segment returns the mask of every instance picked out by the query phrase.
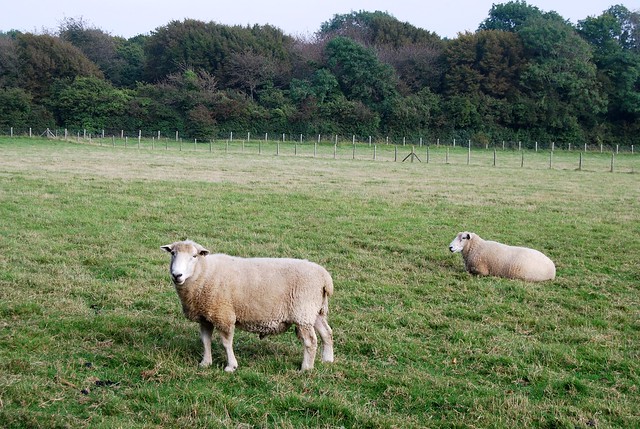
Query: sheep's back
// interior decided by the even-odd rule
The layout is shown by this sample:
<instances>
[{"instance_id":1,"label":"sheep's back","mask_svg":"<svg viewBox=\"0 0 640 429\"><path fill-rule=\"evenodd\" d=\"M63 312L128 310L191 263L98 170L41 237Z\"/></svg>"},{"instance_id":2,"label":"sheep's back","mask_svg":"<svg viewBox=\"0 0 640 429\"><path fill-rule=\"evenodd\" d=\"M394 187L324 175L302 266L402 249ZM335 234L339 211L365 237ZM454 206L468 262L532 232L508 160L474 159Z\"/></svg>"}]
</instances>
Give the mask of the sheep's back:
<instances>
[{"instance_id":1,"label":"sheep's back","mask_svg":"<svg viewBox=\"0 0 640 429\"><path fill-rule=\"evenodd\" d=\"M525 247L513 246L493 241L484 240L469 251L468 255L469 263L481 264L482 268L485 268L487 274L494 276L534 281L549 280L555 278L555 266L551 260L545 255L537 250Z\"/></svg>"},{"instance_id":2,"label":"sheep's back","mask_svg":"<svg viewBox=\"0 0 640 429\"><path fill-rule=\"evenodd\" d=\"M267 322L275 326L282 321L289 322L308 321L313 322L322 304L326 269L316 264L305 260L284 258L242 258L219 254L206 256L205 260L207 264L205 275L211 294L215 296L215 301L223 301L232 306L239 322L251 325L255 322Z\"/></svg>"}]
</instances>

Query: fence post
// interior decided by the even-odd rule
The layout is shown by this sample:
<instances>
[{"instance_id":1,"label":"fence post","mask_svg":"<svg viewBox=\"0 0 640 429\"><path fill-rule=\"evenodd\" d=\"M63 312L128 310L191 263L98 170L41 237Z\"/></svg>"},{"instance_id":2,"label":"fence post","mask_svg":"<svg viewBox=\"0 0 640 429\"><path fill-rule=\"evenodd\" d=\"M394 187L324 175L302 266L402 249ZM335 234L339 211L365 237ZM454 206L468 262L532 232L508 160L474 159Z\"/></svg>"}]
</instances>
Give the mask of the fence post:
<instances>
[{"instance_id":1,"label":"fence post","mask_svg":"<svg viewBox=\"0 0 640 429\"><path fill-rule=\"evenodd\" d=\"M521 168L523 168L524 164L524 151L521 150L520 153L521 151Z\"/></svg>"},{"instance_id":2,"label":"fence post","mask_svg":"<svg viewBox=\"0 0 640 429\"><path fill-rule=\"evenodd\" d=\"M614 172L614 162L615 154L612 150L611 157L611 163L610 172Z\"/></svg>"},{"instance_id":3,"label":"fence post","mask_svg":"<svg viewBox=\"0 0 640 429\"><path fill-rule=\"evenodd\" d=\"M375 162L377 155L377 149L376 145L374 145L373 159Z\"/></svg>"},{"instance_id":4,"label":"fence post","mask_svg":"<svg viewBox=\"0 0 640 429\"><path fill-rule=\"evenodd\" d=\"M468 152L467 161L467 165L470 165L471 151L471 140L468 140Z\"/></svg>"},{"instance_id":5,"label":"fence post","mask_svg":"<svg viewBox=\"0 0 640 429\"><path fill-rule=\"evenodd\" d=\"M394 145L394 162L397 162L397 145Z\"/></svg>"},{"instance_id":6,"label":"fence post","mask_svg":"<svg viewBox=\"0 0 640 429\"><path fill-rule=\"evenodd\" d=\"M317 153L317 142L314 142L314 158L316 157Z\"/></svg>"},{"instance_id":7,"label":"fence post","mask_svg":"<svg viewBox=\"0 0 640 429\"><path fill-rule=\"evenodd\" d=\"M553 155L553 151L550 151L549 156L549 169L553 168L552 167L552 161Z\"/></svg>"},{"instance_id":8,"label":"fence post","mask_svg":"<svg viewBox=\"0 0 640 429\"><path fill-rule=\"evenodd\" d=\"M496 150L494 146L493 157L493 165L495 168L496 164Z\"/></svg>"},{"instance_id":9,"label":"fence post","mask_svg":"<svg viewBox=\"0 0 640 429\"><path fill-rule=\"evenodd\" d=\"M578 170L580 171L582 170L582 166L583 160L582 152L580 152L579 161L579 166Z\"/></svg>"}]
</instances>

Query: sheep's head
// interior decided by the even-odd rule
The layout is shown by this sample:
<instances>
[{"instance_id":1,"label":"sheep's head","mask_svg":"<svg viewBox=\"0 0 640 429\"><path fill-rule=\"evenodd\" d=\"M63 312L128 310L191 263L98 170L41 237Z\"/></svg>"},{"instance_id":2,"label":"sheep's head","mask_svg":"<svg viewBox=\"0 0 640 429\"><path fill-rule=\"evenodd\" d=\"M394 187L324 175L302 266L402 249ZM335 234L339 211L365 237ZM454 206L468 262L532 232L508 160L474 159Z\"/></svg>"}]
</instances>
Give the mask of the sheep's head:
<instances>
[{"instance_id":1,"label":"sheep's head","mask_svg":"<svg viewBox=\"0 0 640 429\"><path fill-rule=\"evenodd\" d=\"M202 246L192 241L181 241L160 247L165 251L171 253L170 274L173 281L177 286L184 284L186 280L194 274L195 268L199 257L203 257L211 253Z\"/></svg>"},{"instance_id":2,"label":"sheep's head","mask_svg":"<svg viewBox=\"0 0 640 429\"><path fill-rule=\"evenodd\" d=\"M469 240L473 238L474 234L466 231L458 233L454 240L449 244L449 249L452 253L456 253L462 251Z\"/></svg>"}]
</instances>

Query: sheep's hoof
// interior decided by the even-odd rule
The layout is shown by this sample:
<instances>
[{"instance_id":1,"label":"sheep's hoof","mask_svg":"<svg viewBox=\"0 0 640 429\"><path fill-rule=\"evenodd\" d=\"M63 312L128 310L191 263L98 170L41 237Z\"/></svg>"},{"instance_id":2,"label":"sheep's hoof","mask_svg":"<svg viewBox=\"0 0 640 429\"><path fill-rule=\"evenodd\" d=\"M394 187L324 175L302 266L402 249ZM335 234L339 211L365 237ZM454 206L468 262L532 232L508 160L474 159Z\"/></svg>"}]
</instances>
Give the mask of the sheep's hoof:
<instances>
[{"instance_id":1,"label":"sheep's hoof","mask_svg":"<svg viewBox=\"0 0 640 429\"><path fill-rule=\"evenodd\" d=\"M211 361L207 361L203 360L199 363L199 367L204 368L211 366L212 362Z\"/></svg>"},{"instance_id":2,"label":"sheep's hoof","mask_svg":"<svg viewBox=\"0 0 640 429\"><path fill-rule=\"evenodd\" d=\"M228 373L234 372L237 368L237 366L226 366L224 369L225 372L230 372Z\"/></svg>"}]
</instances>

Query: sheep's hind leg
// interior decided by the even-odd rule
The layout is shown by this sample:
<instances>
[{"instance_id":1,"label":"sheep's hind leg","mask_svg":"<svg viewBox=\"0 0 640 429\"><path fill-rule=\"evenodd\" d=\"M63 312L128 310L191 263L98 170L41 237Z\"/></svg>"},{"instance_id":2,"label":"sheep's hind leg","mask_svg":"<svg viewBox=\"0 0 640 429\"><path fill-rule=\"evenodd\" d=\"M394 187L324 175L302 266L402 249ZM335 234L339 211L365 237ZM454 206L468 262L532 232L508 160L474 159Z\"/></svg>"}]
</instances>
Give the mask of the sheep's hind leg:
<instances>
[{"instance_id":1,"label":"sheep's hind leg","mask_svg":"<svg viewBox=\"0 0 640 429\"><path fill-rule=\"evenodd\" d=\"M334 358L333 347L333 341L332 330L327 321L325 314L319 314L316 319L314 326L318 332L322 340L322 354L321 352L323 362L333 362Z\"/></svg>"},{"instance_id":2,"label":"sheep's hind leg","mask_svg":"<svg viewBox=\"0 0 640 429\"><path fill-rule=\"evenodd\" d=\"M206 321L200 321L200 335L204 348L204 354L199 366L203 367L207 367L211 365L212 361L211 348L212 335L213 331L213 326L210 322Z\"/></svg>"},{"instance_id":3,"label":"sheep's hind leg","mask_svg":"<svg viewBox=\"0 0 640 429\"><path fill-rule=\"evenodd\" d=\"M299 324L296 328L296 333L298 337L302 342L304 346L304 350L303 359L301 367L301 371L313 369L314 365L315 356L317 349L317 339L315 331L312 325L306 325L300 326Z\"/></svg>"},{"instance_id":4,"label":"sheep's hind leg","mask_svg":"<svg viewBox=\"0 0 640 429\"><path fill-rule=\"evenodd\" d=\"M233 327L227 332L221 332L221 339L227 355L227 365L225 368L225 372L233 372L237 369L238 365L233 349L234 328Z\"/></svg>"}]
</instances>

